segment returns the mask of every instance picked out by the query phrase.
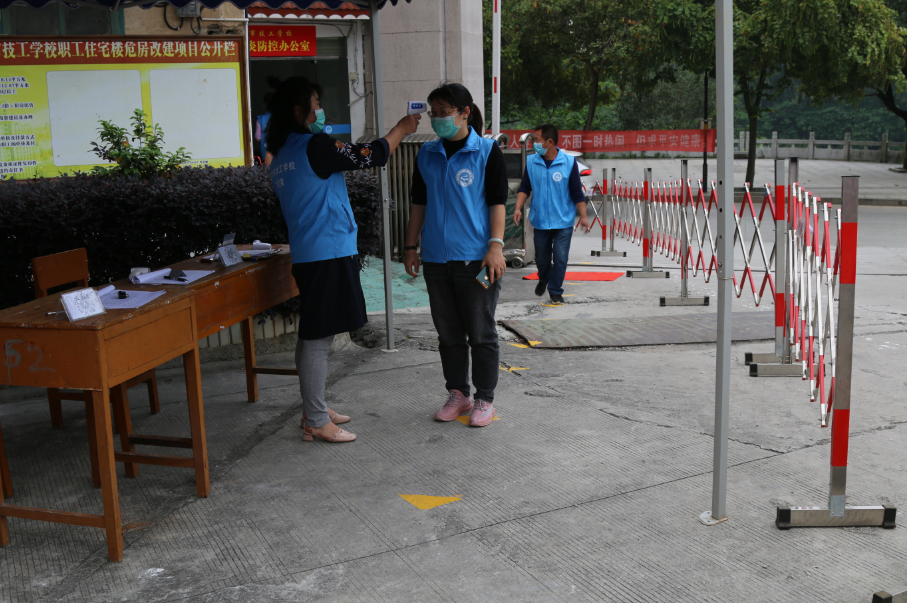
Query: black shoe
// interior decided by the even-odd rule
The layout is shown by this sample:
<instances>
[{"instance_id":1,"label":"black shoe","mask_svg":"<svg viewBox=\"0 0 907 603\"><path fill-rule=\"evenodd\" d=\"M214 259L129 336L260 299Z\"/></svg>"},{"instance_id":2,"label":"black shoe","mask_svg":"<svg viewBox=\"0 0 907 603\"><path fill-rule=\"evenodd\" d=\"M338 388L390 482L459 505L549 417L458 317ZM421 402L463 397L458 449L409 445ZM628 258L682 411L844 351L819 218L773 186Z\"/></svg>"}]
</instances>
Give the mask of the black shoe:
<instances>
[{"instance_id":1,"label":"black shoe","mask_svg":"<svg viewBox=\"0 0 907 603\"><path fill-rule=\"evenodd\" d=\"M547 287L547 283L540 282L536 285L535 290L535 295L541 297L544 293L545 292Z\"/></svg>"},{"instance_id":2,"label":"black shoe","mask_svg":"<svg viewBox=\"0 0 907 603\"><path fill-rule=\"evenodd\" d=\"M564 303L564 299L562 295L556 294L551 294L550 297L552 303L557 304L562 304Z\"/></svg>"}]
</instances>

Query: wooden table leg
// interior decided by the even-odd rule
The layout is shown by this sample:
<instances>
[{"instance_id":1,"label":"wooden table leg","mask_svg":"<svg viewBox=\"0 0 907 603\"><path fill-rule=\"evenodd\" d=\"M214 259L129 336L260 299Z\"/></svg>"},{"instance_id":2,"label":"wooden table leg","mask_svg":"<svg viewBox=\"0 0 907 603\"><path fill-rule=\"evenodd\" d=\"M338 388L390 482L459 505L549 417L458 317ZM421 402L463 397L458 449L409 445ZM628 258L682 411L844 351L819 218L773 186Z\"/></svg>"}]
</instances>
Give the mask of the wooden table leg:
<instances>
[{"instance_id":1,"label":"wooden table leg","mask_svg":"<svg viewBox=\"0 0 907 603\"><path fill-rule=\"evenodd\" d=\"M89 394L89 398L86 402L86 411L87 433L89 448L89 452L92 480L93 486L97 488L101 488L101 482L98 458L97 439L95 432L95 427L94 406L90 392L85 392Z\"/></svg>"},{"instance_id":2,"label":"wooden table leg","mask_svg":"<svg viewBox=\"0 0 907 603\"><path fill-rule=\"evenodd\" d=\"M63 425L62 407L59 389L55 388L49 388L47 391L52 427L54 429L61 429Z\"/></svg>"},{"instance_id":3,"label":"wooden table leg","mask_svg":"<svg viewBox=\"0 0 907 603\"><path fill-rule=\"evenodd\" d=\"M257 381L255 349L254 334L254 317L249 317L240 322L243 339L245 362L245 369L249 402L257 402L259 398Z\"/></svg>"},{"instance_id":4,"label":"wooden table leg","mask_svg":"<svg viewBox=\"0 0 907 603\"><path fill-rule=\"evenodd\" d=\"M128 397L128 393L124 385L120 384L111 389L110 392L114 415L114 419L121 442L121 452L136 453L135 445L131 443L130 438L133 432ZM126 478L136 478L139 474L139 468L137 463L124 462Z\"/></svg>"},{"instance_id":5,"label":"wooden table leg","mask_svg":"<svg viewBox=\"0 0 907 603\"><path fill-rule=\"evenodd\" d=\"M0 500L13 496L13 490L11 480L2 432L0 428Z\"/></svg>"},{"instance_id":6,"label":"wooden table leg","mask_svg":"<svg viewBox=\"0 0 907 603\"><path fill-rule=\"evenodd\" d=\"M160 410L159 393L156 378L156 372L154 368L149 371L150 378L147 382L148 395L150 402L150 414L158 414Z\"/></svg>"},{"instance_id":7,"label":"wooden table leg","mask_svg":"<svg viewBox=\"0 0 907 603\"><path fill-rule=\"evenodd\" d=\"M200 368L197 347L183 355L183 360L187 390L193 456L196 478L197 496L203 498L209 496L210 487L202 395Z\"/></svg>"},{"instance_id":8,"label":"wooden table leg","mask_svg":"<svg viewBox=\"0 0 907 603\"><path fill-rule=\"evenodd\" d=\"M108 548L109 561L118 562L123 560L123 543L114 457L113 440L110 407L110 395L108 389L101 391L91 391L95 428L104 511L104 524Z\"/></svg>"}]
</instances>

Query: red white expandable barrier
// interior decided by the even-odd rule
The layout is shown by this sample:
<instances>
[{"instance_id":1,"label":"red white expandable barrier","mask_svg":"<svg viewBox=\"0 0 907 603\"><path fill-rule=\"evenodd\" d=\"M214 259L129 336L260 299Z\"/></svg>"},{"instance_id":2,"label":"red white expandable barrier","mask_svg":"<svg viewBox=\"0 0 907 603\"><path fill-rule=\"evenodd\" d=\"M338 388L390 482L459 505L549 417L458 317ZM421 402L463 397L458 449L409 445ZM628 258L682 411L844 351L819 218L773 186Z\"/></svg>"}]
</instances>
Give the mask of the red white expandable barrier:
<instances>
[{"instance_id":1,"label":"red white expandable barrier","mask_svg":"<svg viewBox=\"0 0 907 603\"><path fill-rule=\"evenodd\" d=\"M601 228L602 236L602 245L601 250L592 250L591 255L595 257L626 257L626 252L619 252L615 250L615 230L616 222L612 200L614 184L616 177L616 168L612 168L611 178L609 180L607 169L603 169L603 177L601 182L596 181L590 192L584 184L584 190L589 198L595 215ZM601 201L597 209L595 205L595 195L600 195ZM574 229L578 226L578 222Z\"/></svg>"},{"instance_id":2,"label":"red white expandable barrier","mask_svg":"<svg viewBox=\"0 0 907 603\"><path fill-rule=\"evenodd\" d=\"M811 398L818 396L822 405L822 421L825 425L825 403L830 406L831 428L829 499L827 507L801 507L781 506L776 509L776 526L780 529L808 527L876 526L890 529L896 527L896 507L888 505L876 506L847 506L846 501L846 487L852 384L855 295L858 219L858 176L842 177L842 208L836 212L837 236L833 266L831 259L831 239L829 225L829 205L803 191L792 179L789 243L788 250L792 252L790 263L791 320L790 345L812 360L819 360L810 366L817 368L820 381L824 369L823 342L827 340L831 359L832 383L826 400L823 386L811 387ZM824 320L822 294L823 287L827 292ZM836 284L838 297L837 322L834 307ZM835 371L840 378L838 384L833 383ZM811 386L816 374L810 369Z\"/></svg>"}]
</instances>

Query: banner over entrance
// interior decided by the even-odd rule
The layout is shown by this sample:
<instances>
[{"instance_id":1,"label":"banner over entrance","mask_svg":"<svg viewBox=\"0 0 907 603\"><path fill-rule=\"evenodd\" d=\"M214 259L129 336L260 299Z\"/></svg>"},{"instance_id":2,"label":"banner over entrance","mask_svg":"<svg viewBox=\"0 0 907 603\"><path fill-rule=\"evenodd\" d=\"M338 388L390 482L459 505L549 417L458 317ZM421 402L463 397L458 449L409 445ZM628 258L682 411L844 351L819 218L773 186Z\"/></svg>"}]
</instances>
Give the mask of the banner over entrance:
<instances>
[{"instance_id":1,"label":"banner over entrance","mask_svg":"<svg viewBox=\"0 0 907 603\"><path fill-rule=\"evenodd\" d=\"M307 26L261 25L249 25L249 44L251 57L292 57L317 56L316 26L312 25Z\"/></svg>"},{"instance_id":2,"label":"banner over entrance","mask_svg":"<svg viewBox=\"0 0 907 603\"><path fill-rule=\"evenodd\" d=\"M584 131L560 130L558 147L567 150L588 153L610 153L633 152L715 152L716 130L660 130L638 131ZM510 137L509 148L516 149L520 148L519 139L521 135L532 130L501 130Z\"/></svg>"}]
</instances>

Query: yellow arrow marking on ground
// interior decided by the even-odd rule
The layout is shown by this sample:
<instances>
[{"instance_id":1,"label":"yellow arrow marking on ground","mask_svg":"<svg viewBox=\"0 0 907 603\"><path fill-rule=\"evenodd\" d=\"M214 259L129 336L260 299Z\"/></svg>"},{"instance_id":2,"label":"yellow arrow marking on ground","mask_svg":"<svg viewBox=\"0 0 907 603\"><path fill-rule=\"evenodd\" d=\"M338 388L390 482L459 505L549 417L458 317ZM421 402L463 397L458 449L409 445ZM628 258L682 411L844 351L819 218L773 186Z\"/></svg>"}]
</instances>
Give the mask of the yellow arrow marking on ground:
<instances>
[{"instance_id":1,"label":"yellow arrow marking on ground","mask_svg":"<svg viewBox=\"0 0 907 603\"><path fill-rule=\"evenodd\" d=\"M548 307L560 307L564 305L562 304L544 304L544 303L540 305L542 305Z\"/></svg>"},{"instance_id":2,"label":"yellow arrow marking on ground","mask_svg":"<svg viewBox=\"0 0 907 603\"><path fill-rule=\"evenodd\" d=\"M447 497L420 495L400 494L399 496L414 506L421 510L427 510L453 502L461 500L462 496Z\"/></svg>"},{"instance_id":3,"label":"yellow arrow marking on ground","mask_svg":"<svg viewBox=\"0 0 907 603\"><path fill-rule=\"evenodd\" d=\"M531 348L531 347L541 343L543 342L539 341L531 340L527 342L529 345L517 343L509 343L511 346L523 349Z\"/></svg>"},{"instance_id":4,"label":"yellow arrow marking on ground","mask_svg":"<svg viewBox=\"0 0 907 603\"><path fill-rule=\"evenodd\" d=\"M468 425L470 418L469 416L459 416L455 419L465 425ZM500 417L495 416L492 420L495 421L499 420Z\"/></svg>"},{"instance_id":5,"label":"yellow arrow marking on ground","mask_svg":"<svg viewBox=\"0 0 907 603\"><path fill-rule=\"evenodd\" d=\"M564 294L563 297L567 297L574 296L577 294Z\"/></svg>"},{"instance_id":6,"label":"yellow arrow marking on ground","mask_svg":"<svg viewBox=\"0 0 907 603\"><path fill-rule=\"evenodd\" d=\"M507 368L503 367L499 367L503 370L509 372L519 371L526 370L531 370L527 367L511 367Z\"/></svg>"}]
</instances>

